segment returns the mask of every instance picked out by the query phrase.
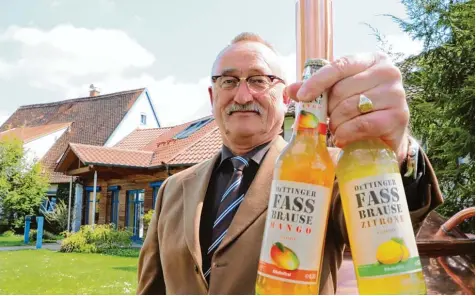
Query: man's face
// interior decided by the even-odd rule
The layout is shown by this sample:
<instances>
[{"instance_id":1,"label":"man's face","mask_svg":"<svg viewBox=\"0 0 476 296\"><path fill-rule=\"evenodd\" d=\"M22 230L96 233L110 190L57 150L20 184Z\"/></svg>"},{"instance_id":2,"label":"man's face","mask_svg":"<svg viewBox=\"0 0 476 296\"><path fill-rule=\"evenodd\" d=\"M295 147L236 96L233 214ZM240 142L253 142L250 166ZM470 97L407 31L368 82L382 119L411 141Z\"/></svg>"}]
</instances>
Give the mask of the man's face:
<instances>
[{"instance_id":1,"label":"man's face","mask_svg":"<svg viewBox=\"0 0 476 296\"><path fill-rule=\"evenodd\" d=\"M210 97L214 116L217 124L221 130L224 140L239 143L250 139L258 145L274 138L280 131L286 107L284 103L284 91L285 85L278 79L273 79L268 89L261 91L249 87L245 80L241 80L237 87L226 89L231 80L222 79L215 82L210 89ZM212 75L223 75L228 77L245 78L256 75L272 75L282 78L277 55L269 48L259 42L240 42L229 47L218 57ZM251 84L260 84L260 80L250 79Z\"/></svg>"}]
</instances>

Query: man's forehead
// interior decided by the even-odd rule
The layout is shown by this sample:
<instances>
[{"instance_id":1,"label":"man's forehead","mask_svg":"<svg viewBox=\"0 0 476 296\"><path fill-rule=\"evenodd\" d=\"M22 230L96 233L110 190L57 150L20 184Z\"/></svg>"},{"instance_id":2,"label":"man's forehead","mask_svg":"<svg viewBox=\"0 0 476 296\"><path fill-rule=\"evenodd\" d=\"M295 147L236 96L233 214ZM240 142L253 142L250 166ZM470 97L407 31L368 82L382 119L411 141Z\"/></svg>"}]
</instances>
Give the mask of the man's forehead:
<instances>
[{"instance_id":1,"label":"man's forehead","mask_svg":"<svg viewBox=\"0 0 476 296\"><path fill-rule=\"evenodd\" d=\"M238 42L240 43L233 44L224 49L218 56L214 64L212 75L222 74L225 72L229 74L233 73L246 72L263 73L270 74L269 72L279 75L280 67L277 54L265 45L258 42Z\"/></svg>"}]
</instances>

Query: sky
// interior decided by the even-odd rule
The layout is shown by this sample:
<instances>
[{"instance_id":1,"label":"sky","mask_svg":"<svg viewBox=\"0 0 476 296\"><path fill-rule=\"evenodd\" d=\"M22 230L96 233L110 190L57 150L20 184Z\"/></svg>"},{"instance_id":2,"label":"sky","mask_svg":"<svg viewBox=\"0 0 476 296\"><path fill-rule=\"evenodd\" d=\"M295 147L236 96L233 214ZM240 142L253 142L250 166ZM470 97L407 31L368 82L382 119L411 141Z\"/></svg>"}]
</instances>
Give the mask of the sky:
<instances>
[{"instance_id":1,"label":"sky","mask_svg":"<svg viewBox=\"0 0 476 296\"><path fill-rule=\"evenodd\" d=\"M274 45L282 56L282 62L288 78L291 82L296 80L295 0L242 0L238 1L222 0L142 0L138 1L116 0L88 0L76 1L46 0L24 1L7 0L0 3L0 125L19 107L25 105L65 100L89 95L89 86L93 84L100 89L101 94L146 87L149 91L156 108L162 126L168 126L193 120L211 114L207 90L211 66L218 52L229 43L234 36L245 31L257 33ZM397 0L333 0L334 34L334 57L378 50L378 43L370 28L366 24L378 29L387 39L396 51L412 54L421 50L421 43L410 40L389 17L382 14L390 14L406 19L405 7Z\"/></svg>"}]
</instances>

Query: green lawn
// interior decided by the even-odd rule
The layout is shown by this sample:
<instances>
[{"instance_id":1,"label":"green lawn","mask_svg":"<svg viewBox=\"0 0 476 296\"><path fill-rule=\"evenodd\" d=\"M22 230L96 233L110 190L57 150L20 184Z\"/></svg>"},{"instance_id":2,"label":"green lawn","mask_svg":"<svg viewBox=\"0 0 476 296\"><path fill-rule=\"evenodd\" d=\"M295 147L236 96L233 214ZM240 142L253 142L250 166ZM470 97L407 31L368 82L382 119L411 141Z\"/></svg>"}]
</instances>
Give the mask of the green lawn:
<instances>
[{"instance_id":1,"label":"green lawn","mask_svg":"<svg viewBox=\"0 0 476 296\"><path fill-rule=\"evenodd\" d=\"M17 235L8 236L0 235L0 247L20 246L24 245L23 240L24 242L24 240L23 236Z\"/></svg>"},{"instance_id":2,"label":"green lawn","mask_svg":"<svg viewBox=\"0 0 476 296\"><path fill-rule=\"evenodd\" d=\"M0 247L22 246L24 246L24 236L20 235L14 235L8 236L0 235ZM45 243L53 243L63 238L61 236L57 236L57 239L53 240L54 239L49 239L43 238L42 242ZM31 240L31 238L28 245L34 245L36 244L36 240Z\"/></svg>"},{"instance_id":3,"label":"green lawn","mask_svg":"<svg viewBox=\"0 0 476 296\"><path fill-rule=\"evenodd\" d=\"M95 254L63 253L45 250L22 250L9 252L5 251L0 252L0 294L135 294L137 278L137 259L138 249L131 252L120 252L124 256L119 256Z\"/></svg>"}]
</instances>

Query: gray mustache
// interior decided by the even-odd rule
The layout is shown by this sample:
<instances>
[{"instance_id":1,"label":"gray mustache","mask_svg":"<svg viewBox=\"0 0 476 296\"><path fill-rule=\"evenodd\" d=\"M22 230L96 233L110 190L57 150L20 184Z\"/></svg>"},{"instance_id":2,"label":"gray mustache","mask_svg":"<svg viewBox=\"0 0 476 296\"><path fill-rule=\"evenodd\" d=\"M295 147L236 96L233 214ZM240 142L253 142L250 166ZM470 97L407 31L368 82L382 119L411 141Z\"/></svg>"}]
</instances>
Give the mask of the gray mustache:
<instances>
[{"instance_id":1,"label":"gray mustache","mask_svg":"<svg viewBox=\"0 0 476 296\"><path fill-rule=\"evenodd\" d=\"M261 114L262 112L261 108L259 105L252 103L250 104L244 104L246 105L236 104L230 105L226 110L226 114L229 115L233 113L233 112L248 111L257 112L255 113Z\"/></svg>"}]
</instances>

